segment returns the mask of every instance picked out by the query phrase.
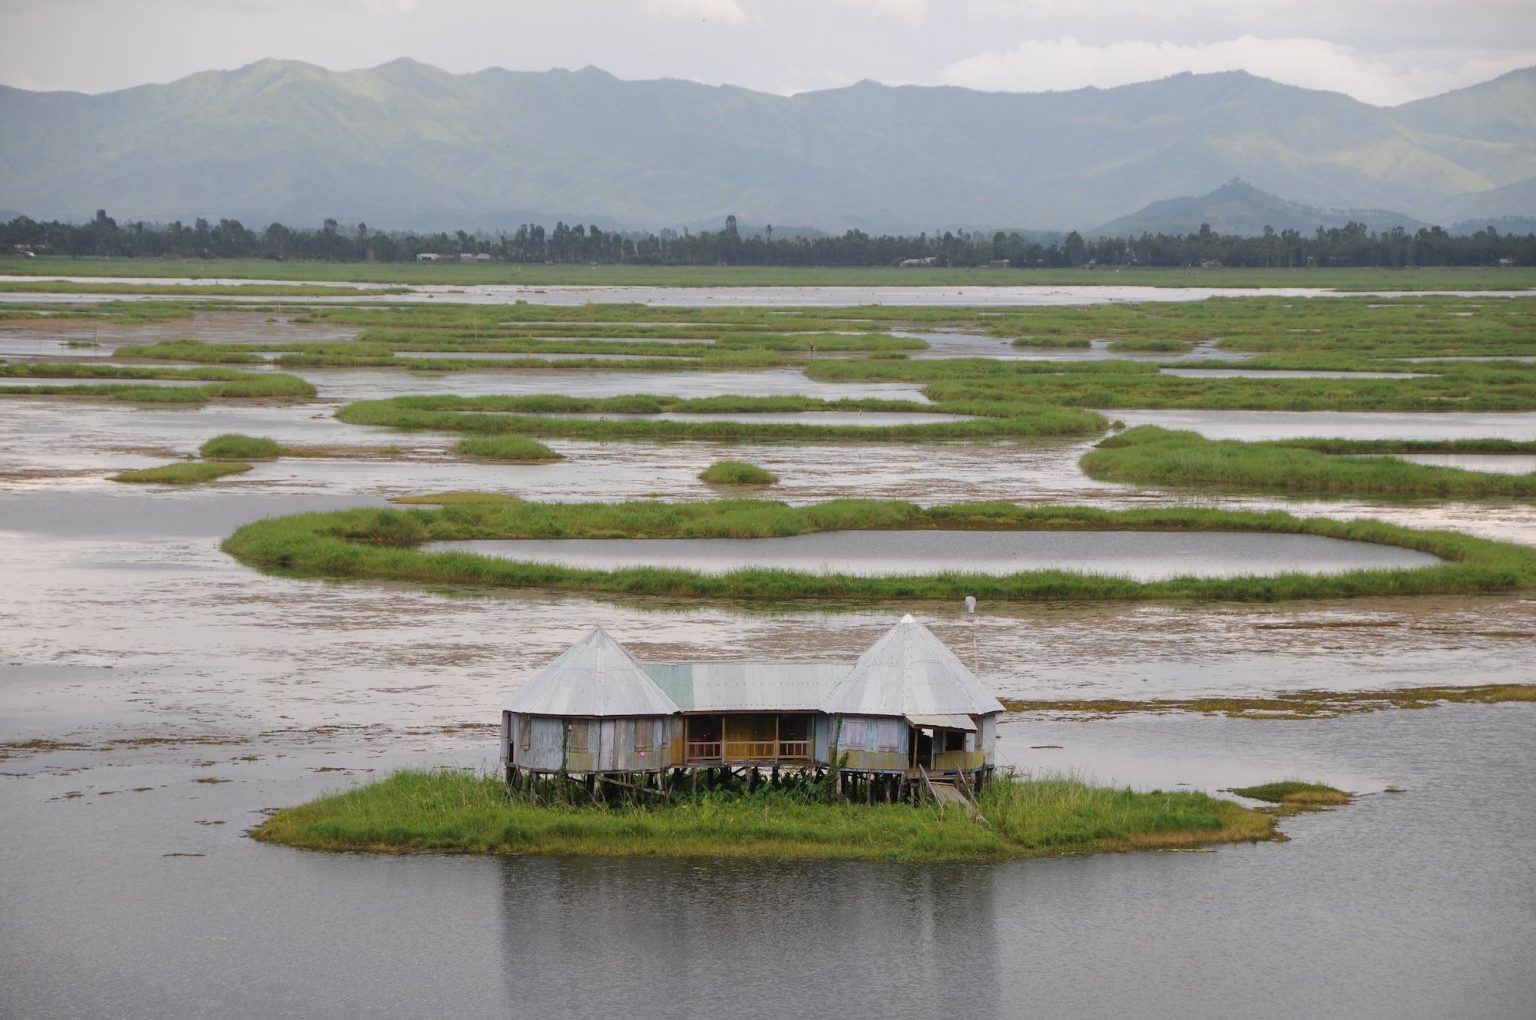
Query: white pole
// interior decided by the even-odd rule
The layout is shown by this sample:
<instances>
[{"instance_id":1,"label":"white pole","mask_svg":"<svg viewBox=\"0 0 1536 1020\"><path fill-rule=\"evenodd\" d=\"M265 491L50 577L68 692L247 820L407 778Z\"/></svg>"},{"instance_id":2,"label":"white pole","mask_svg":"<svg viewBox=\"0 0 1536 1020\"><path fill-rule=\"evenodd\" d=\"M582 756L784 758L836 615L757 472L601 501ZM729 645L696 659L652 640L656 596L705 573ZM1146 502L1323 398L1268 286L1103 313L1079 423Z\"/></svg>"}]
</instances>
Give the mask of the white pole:
<instances>
[{"instance_id":1,"label":"white pole","mask_svg":"<svg viewBox=\"0 0 1536 1020\"><path fill-rule=\"evenodd\" d=\"M973 647L973 673L979 673L979 649L977 640L976 621L976 597L967 595L965 599L966 614L970 624Z\"/></svg>"}]
</instances>

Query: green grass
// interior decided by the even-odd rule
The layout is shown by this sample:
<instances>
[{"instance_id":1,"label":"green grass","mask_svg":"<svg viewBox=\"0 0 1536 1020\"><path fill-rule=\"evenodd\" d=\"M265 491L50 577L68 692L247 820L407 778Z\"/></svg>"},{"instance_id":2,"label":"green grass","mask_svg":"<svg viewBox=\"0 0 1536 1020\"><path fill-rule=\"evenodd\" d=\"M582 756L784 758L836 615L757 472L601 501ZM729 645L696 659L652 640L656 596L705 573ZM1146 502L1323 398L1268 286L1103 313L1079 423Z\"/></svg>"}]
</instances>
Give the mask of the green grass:
<instances>
[{"instance_id":1,"label":"green grass","mask_svg":"<svg viewBox=\"0 0 1536 1020\"><path fill-rule=\"evenodd\" d=\"M1536 495L1536 473L1513 475L1411 463L1391 456L1344 456L1316 451L1303 442L1282 441L1252 442L1207 439L1193 432L1141 425L1107 439L1081 458L1080 465L1094 479L1152 485L1192 486L1338 496L1381 495L1474 498L1528 498ZM1330 449L1349 450L1348 443L1332 443ZM1382 450L1392 444L1370 444L1367 449Z\"/></svg>"},{"instance_id":2,"label":"green grass","mask_svg":"<svg viewBox=\"0 0 1536 1020\"><path fill-rule=\"evenodd\" d=\"M1275 804L1286 808L1313 810L1350 803L1352 799L1350 794L1327 785L1318 783L1291 780L1233 789L1229 791L1240 796Z\"/></svg>"},{"instance_id":3,"label":"green grass","mask_svg":"<svg viewBox=\"0 0 1536 1020\"><path fill-rule=\"evenodd\" d=\"M543 444L524 436L508 435L470 437L462 440L453 445L454 452L470 458L513 464L526 464L545 463L563 460L562 456Z\"/></svg>"},{"instance_id":4,"label":"green grass","mask_svg":"<svg viewBox=\"0 0 1536 1020\"><path fill-rule=\"evenodd\" d=\"M658 806L535 805L510 797L505 783L493 777L438 771L408 772L273 814L250 833L258 840L314 849L670 858L795 860L987 861L1076 853L1181 847L1277 838L1274 818L1231 802L1194 792L1148 793L1096 788L1069 777L998 779L986 788L977 803L986 825L960 811L902 804L811 803L772 792L737 797L706 794Z\"/></svg>"},{"instance_id":5,"label":"green grass","mask_svg":"<svg viewBox=\"0 0 1536 1020\"><path fill-rule=\"evenodd\" d=\"M411 396L351 403L337 412L337 419L350 424L390 427L406 431L446 431L491 435L511 433L566 438L737 441L810 441L847 439L865 441L920 441L1094 434L1103 430L1106 419L1092 411L999 401L986 404L925 405L907 401L844 400L762 397L674 398L637 395L611 398ZM633 418L637 415L667 412L715 414L785 411L863 410L874 420L880 411L900 412L917 410L993 416L925 424L839 425L758 422L738 419L703 421ZM591 418L554 417L558 414L597 413L613 417Z\"/></svg>"},{"instance_id":6,"label":"green grass","mask_svg":"<svg viewBox=\"0 0 1536 1020\"><path fill-rule=\"evenodd\" d=\"M209 440L200 447L199 452L202 457L215 460L237 459L242 460L268 460L275 459L283 454L284 448L276 441L270 438L256 437L233 433L226 433Z\"/></svg>"},{"instance_id":7,"label":"green grass","mask_svg":"<svg viewBox=\"0 0 1536 1020\"><path fill-rule=\"evenodd\" d=\"M1091 341L1088 337L1074 336L1035 336L1031 335L1016 338L1012 342L1013 346L1020 348L1045 350L1064 349L1080 349L1085 350L1091 348Z\"/></svg>"},{"instance_id":8,"label":"green grass","mask_svg":"<svg viewBox=\"0 0 1536 1020\"><path fill-rule=\"evenodd\" d=\"M111 481L128 483L186 485L208 482L232 474L246 472L252 469L252 464L235 461L195 461L174 463L153 468L125 471L109 477Z\"/></svg>"},{"instance_id":9,"label":"green grass","mask_svg":"<svg viewBox=\"0 0 1536 1020\"><path fill-rule=\"evenodd\" d=\"M699 474L699 478L704 482L715 485L748 486L769 486L779 482L779 476L759 466L739 460L723 460L712 464Z\"/></svg>"},{"instance_id":10,"label":"green grass","mask_svg":"<svg viewBox=\"0 0 1536 1020\"><path fill-rule=\"evenodd\" d=\"M82 382L63 384L0 383L0 394L87 397L101 397L135 403L201 403L216 399L306 399L315 396L315 387L300 378L284 374L249 374L230 369L108 365L92 363L17 363L0 363L0 379L78 379ZM145 385L145 380L190 380L198 384L178 387Z\"/></svg>"},{"instance_id":11,"label":"green grass","mask_svg":"<svg viewBox=\"0 0 1536 1020\"><path fill-rule=\"evenodd\" d=\"M224 550L252 566L312 576L365 578L433 584L605 592L633 596L666 596L700 600L951 600L969 595L1002 601L1075 600L1219 599L1249 601L1510 591L1536 588L1536 549L1449 532L1410 529L1368 520L1341 521L1284 514L1174 508L1113 511L1067 506L1022 507L1009 503L976 503L924 508L904 501L842 500L799 506L764 500L725 500L709 502L543 503L453 505L437 510L354 510L267 519L241 527L224 542ZM755 538L862 529L875 530L1149 530L1234 531L1312 535L1401 546L1435 555L1447 562L1415 569L1363 570L1331 575L1296 573L1265 577L1206 578L1184 577L1149 582L1066 571L1035 571L1006 575L954 573L870 577L749 568L715 576L677 569L629 568L611 571L573 569L456 552L427 552L413 547L427 541L482 539L615 538Z\"/></svg>"},{"instance_id":12,"label":"green grass","mask_svg":"<svg viewBox=\"0 0 1536 1020\"><path fill-rule=\"evenodd\" d=\"M1162 337L1128 337L1115 340L1108 345L1111 351L1123 352L1187 353L1193 349L1193 344L1186 340Z\"/></svg>"}]
</instances>

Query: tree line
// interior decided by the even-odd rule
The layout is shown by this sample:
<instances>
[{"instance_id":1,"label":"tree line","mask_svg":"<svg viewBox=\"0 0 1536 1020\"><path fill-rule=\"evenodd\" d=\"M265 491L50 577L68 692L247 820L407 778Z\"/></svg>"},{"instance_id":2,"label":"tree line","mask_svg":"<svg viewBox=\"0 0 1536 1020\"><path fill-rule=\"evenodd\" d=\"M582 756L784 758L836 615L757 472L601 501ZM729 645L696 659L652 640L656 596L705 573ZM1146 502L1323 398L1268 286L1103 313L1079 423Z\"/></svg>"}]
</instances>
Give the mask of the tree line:
<instances>
[{"instance_id":1,"label":"tree line","mask_svg":"<svg viewBox=\"0 0 1536 1020\"><path fill-rule=\"evenodd\" d=\"M512 263L811 266L879 266L923 259L936 266L974 267L1007 262L1010 267L1134 266L1177 267L1210 264L1263 268L1536 265L1536 234L1500 233L1493 225L1467 235L1453 235L1436 225L1411 232L1399 227L1376 233L1360 222L1306 233L1268 228L1256 236L1221 234L1206 226L1186 235L1144 233L1136 237L1086 238L1077 232L1043 237L1012 232L927 232L914 236L872 235L853 228L840 235L773 237L773 228L743 234L732 215L719 231L622 232L560 221L551 229L530 222L513 231L434 233L372 230L364 223L343 227L329 218L319 227L293 227L274 222L259 232L231 219L157 224L135 221L120 224L101 209L83 225L18 217L0 225L0 251L77 256L311 259L330 261L410 262L421 255L481 256Z\"/></svg>"}]
</instances>

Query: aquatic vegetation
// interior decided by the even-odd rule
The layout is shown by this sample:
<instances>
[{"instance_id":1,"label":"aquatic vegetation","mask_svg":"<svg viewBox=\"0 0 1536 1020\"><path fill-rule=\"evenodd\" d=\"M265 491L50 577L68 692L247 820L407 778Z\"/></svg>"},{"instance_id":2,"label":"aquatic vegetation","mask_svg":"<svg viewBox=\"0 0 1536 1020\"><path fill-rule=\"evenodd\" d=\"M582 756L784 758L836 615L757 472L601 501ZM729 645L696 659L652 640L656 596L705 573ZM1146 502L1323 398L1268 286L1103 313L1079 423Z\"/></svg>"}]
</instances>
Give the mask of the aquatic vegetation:
<instances>
[{"instance_id":1,"label":"aquatic vegetation","mask_svg":"<svg viewBox=\"0 0 1536 1020\"><path fill-rule=\"evenodd\" d=\"M312 398L317 390L299 377L283 374L249 374L230 369L111 365L92 363L0 363L0 379L81 379L80 383L0 384L0 394L99 397L138 403L199 403L214 399ZM150 380L185 380L197 384L182 386L156 386L144 384Z\"/></svg>"},{"instance_id":2,"label":"aquatic vegetation","mask_svg":"<svg viewBox=\"0 0 1536 1020\"><path fill-rule=\"evenodd\" d=\"M110 476L111 481L129 483L187 485L211 481L232 474L251 471L253 464L235 461L187 461L151 468L126 471Z\"/></svg>"},{"instance_id":3,"label":"aquatic vegetation","mask_svg":"<svg viewBox=\"0 0 1536 1020\"><path fill-rule=\"evenodd\" d=\"M1277 839L1274 816L1200 793L1098 789L1072 777L997 777L976 800L981 821L963 811L905 804L815 803L793 793L770 789L747 795L705 793L651 806L535 805L510 796L506 784L497 778L452 771L408 772L275 813L250 832L258 840L312 849L593 856L811 860L984 861L1075 853L1180 847Z\"/></svg>"},{"instance_id":4,"label":"aquatic vegetation","mask_svg":"<svg viewBox=\"0 0 1536 1020\"><path fill-rule=\"evenodd\" d=\"M454 452L470 458L513 464L545 463L562 460L562 456L543 444L524 436L508 435L476 436L458 441L453 448Z\"/></svg>"},{"instance_id":5,"label":"aquatic vegetation","mask_svg":"<svg viewBox=\"0 0 1536 1020\"><path fill-rule=\"evenodd\" d=\"M337 411L337 419L350 424L390 427L407 431L447 431L490 435L510 433L569 438L746 441L855 439L873 442L1091 434L1102 431L1106 420L1093 411L1000 400L986 405L928 405L907 401L829 400L795 397L726 397L691 399L634 395L613 398L412 396L354 402ZM737 418L713 420L640 419L637 415L664 413L716 414L765 412L858 410L869 412L872 422L879 411L904 412L917 410L965 415L979 413L992 416L922 424L844 425L759 422ZM600 418L555 417L574 413L600 413Z\"/></svg>"},{"instance_id":6,"label":"aquatic vegetation","mask_svg":"<svg viewBox=\"0 0 1536 1020\"><path fill-rule=\"evenodd\" d=\"M1319 446L1344 453L1362 447L1347 442L1327 441L1319 444L1288 440L1257 442L1207 439L1194 432L1169 430L1154 426L1138 426L1106 439L1082 457L1079 464L1091 478L1154 485L1181 485L1333 495L1391 495L1475 498L1536 496L1536 474L1510 475L1412 463L1385 454L1404 444L1386 443L1363 444L1365 449L1385 455L1354 457L1316 451Z\"/></svg>"},{"instance_id":7,"label":"aquatic vegetation","mask_svg":"<svg viewBox=\"0 0 1536 1020\"><path fill-rule=\"evenodd\" d=\"M1351 803L1352 799L1350 794L1324 784L1312 782L1290 780L1240 788L1232 788L1229 792L1251 799L1263 801L1294 810L1314 810Z\"/></svg>"},{"instance_id":8,"label":"aquatic vegetation","mask_svg":"<svg viewBox=\"0 0 1536 1020\"><path fill-rule=\"evenodd\" d=\"M754 464L737 460L725 460L713 463L699 474L699 478L706 483L718 485L759 486L768 486L778 483L779 476Z\"/></svg>"},{"instance_id":9,"label":"aquatic vegetation","mask_svg":"<svg viewBox=\"0 0 1536 1020\"><path fill-rule=\"evenodd\" d=\"M1127 337L1114 340L1108 345L1110 350L1118 352L1187 353L1192 350L1194 345L1186 340L1164 337Z\"/></svg>"},{"instance_id":10,"label":"aquatic vegetation","mask_svg":"<svg viewBox=\"0 0 1536 1020\"><path fill-rule=\"evenodd\" d=\"M506 538L755 538L847 530L1232 530L1320 536L1395 545L1435 555L1447 562L1422 568L1227 578L1176 578L1151 582L1057 570L998 575L951 572L931 575L857 576L749 568L721 574L639 567L607 571L567 568L450 551L435 552L398 547L394 519L406 511L356 510L265 519L239 528L222 547L247 565L314 576L366 578L490 587L557 589L719 600L948 600L967 596L1012 601L1067 599L1110 601L1161 599L1223 599L1247 601L1516 590L1536 587L1536 549L1449 532L1410 529L1368 520L1341 521L1284 514L1174 508L1114 511L1072 506L1021 507L1010 503L975 503L923 508L905 501L850 500L795 506L769 500L725 500L691 503L664 502L471 504L410 512L425 541Z\"/></svg>"},{"instance_id":11,"label":"aquatic vegetation","mask_svg":"<svg viewBox=\"0 0 1536 1020\"><path fill-rule=\"evenodd\" d=\"M268 438L248 436L234 433L226 433L209 440L200 447L199 452L202 457L210 459L268 460L275 459L284 453L284 448L276 441Z\"/></svg>"}]
</instances>

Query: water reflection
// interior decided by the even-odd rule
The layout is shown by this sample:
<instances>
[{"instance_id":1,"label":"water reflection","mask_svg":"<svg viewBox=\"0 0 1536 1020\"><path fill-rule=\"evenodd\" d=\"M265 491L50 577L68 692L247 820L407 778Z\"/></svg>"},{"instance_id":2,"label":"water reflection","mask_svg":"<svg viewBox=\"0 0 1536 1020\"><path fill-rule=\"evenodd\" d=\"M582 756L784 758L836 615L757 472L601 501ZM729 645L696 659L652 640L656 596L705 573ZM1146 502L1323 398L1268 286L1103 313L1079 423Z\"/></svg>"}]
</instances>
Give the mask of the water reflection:
<instances>
[{"instance_id":1,"label":"water reflection","mask_svg":"<svg viewBox=\"0 0 1536 1020\"><path fill-rule=\"evenodd\" d=\"M943 1016L964 1002L964 1016L1010 1015L1002 999L997 916L999 869L988 866L915 867L905 865L704 861L513 859L500 862L502 969L507 995L531 1016L782 1016L833 1013L862 1016Z\"/></svg>"}]
</instances>

